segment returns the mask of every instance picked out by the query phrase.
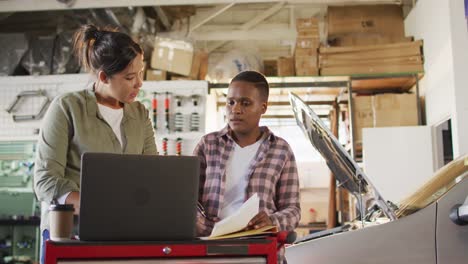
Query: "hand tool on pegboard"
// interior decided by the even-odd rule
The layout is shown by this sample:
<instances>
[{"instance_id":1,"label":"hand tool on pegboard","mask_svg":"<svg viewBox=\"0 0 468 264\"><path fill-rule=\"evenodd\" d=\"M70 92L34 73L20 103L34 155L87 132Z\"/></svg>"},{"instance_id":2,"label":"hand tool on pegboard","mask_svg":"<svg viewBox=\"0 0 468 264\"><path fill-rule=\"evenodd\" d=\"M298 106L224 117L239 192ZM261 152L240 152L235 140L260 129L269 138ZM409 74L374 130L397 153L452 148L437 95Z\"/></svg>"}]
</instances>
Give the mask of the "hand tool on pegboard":
<instances>
[{"instance_id":1,"label":"hand tool on pegboard","mask_svg":"<svg viewBox=\"0 0 468 264\"><path fill-rule=\"evenodd\" d=\"M153 120L153 126L154 130L157 130L157 108L158 104L157 99L157 92L153 92L152 104Z\"/></svg>"},{"instance_id":2,"label":"hand tool on pegboard","mask_svg":"<svg viewBox=\"0 0 468 264\"><path fill-rule=\"evenodd\" d=\"M39 120L45 113L50 103L50 100L44 90L38 90L34 91L23 91L18 94L15 99L6 110L8 113L12 114L13 120L16 122L20 121L24 121ZM38 112L34 114L20 115L13 114L18 110L17 107L21 104L19 103L29 98L33 98L35 97L43 97L44 99L40 108Z\"/></svg>"},{"instance_id":3,"label":"hand tool on pegboard","mask_svg":"<svg viewBox=\"0 0 468 264\"><path fill-rule=\"evenodd\" d=\"M192 112L191 116L190 117L190 131L200 131L200 116L198 112ZM195 109L198 105L200 97L199 95L192 95L191 97L193 105Z\"/></svg>"},{"instance_id":4,"label":"hand tool on pegboard","mask_svg":"<svg viewBox=\"0 0 468 264\"><path fill-rule=\"evenodd\" d=\"M167 133L170 133L170 112L169 114L170 107L170 103L169 92L164 93L166 94L164 106L165 108L165 127L167 131Z\"/></svg>"},{"instance_id":5,"label":"hand tool on pegboard","mask_svg":"<svg viewBox=\"0 0 468 264\"><path fill-rule=\"evenodd\" d=\"M178 95L179 96L175 96L175 102L178 110L177 111L174 116L174 127L175 131L180 132L182 132L184 129L184 115L179 111L181 106L182 106L182 96Z\"/></svg>"},{"instance_id":6,"label":"hand tool on pegboard","mask_svg":"<svg viewBox=\"0 0 468 264\"><path fill-rule=\"evenodd\" d=\"M177 156L181 156L182 154L182 137L181 139L180 137L176 139L176 154Z\"/></svg>"},{"instance_id":7,"label":"hand tool on pegboard","mask_svg":"<svg viewBox=\"0 0 468 264\"><path fill-rule=\"evenodd\" d=\"M168 155L168 138L163 138L162 143L163 155L166 156Z\"/></svg>"}]
</instances>

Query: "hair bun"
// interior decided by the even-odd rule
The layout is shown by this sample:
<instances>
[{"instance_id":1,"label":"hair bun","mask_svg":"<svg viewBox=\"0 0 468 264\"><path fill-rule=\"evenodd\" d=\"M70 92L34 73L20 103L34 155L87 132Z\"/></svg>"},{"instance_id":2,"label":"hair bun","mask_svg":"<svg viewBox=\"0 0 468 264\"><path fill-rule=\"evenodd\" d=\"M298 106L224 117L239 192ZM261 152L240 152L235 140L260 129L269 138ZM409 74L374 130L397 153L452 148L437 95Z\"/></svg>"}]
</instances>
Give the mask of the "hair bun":
<instances>
[{"instance_id":1,"label":"hair bun","mask_svg":"<svg viewBox=\"0 0 468 264\"><path fill-rule=\"evenodd\" d=\"M99 30L96 30L93 35L94 35L95 40L98 40L103 34L103 32Z\"/></svg>"},{"instance_id":2,"label":"hair bun","mask_svg":"<svg viewBox=\"0 0 468 264\"><path fill-rule=\"evenodd\" d=\"M81 30L84 32L84 41L89 41L92 39L98 39L102 34L98 28L96 26L92 25L84 25Z\"/></svg>"}]
</instances>

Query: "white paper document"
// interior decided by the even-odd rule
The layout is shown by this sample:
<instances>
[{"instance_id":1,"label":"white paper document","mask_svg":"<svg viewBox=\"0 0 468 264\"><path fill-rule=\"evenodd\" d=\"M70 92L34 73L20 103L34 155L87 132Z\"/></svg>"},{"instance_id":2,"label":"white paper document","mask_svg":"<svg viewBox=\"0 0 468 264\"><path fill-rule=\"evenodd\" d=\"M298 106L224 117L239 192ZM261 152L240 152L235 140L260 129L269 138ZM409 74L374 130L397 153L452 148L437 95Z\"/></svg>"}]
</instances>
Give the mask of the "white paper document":
<instances>
[{"instance_id":1,"label":"white paper document","mask_svg":"<svg viewBox=\"0 0 468 264\"><path fill-rule=\"evenodd\" d=\"M259 210L259 198L257 193L255 193L242 205L240 209L233 214L226 218L215 224L211 234L209 237L214 237L223 235L228 234L239 231L245 228L248 224L251 219L258 214Z\"/></svg>"}]
</instances>

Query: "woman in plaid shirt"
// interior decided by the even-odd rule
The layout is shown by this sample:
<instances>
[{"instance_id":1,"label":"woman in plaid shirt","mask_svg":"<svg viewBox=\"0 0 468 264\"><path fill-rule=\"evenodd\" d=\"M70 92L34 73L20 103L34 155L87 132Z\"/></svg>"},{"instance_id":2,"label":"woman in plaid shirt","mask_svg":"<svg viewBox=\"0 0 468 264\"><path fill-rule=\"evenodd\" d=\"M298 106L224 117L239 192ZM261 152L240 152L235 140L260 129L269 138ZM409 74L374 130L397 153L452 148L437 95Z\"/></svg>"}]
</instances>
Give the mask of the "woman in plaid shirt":
<instances>
[{"instance_id":1,"label":"woman in plaid shirt","mask_svg":"<svg viewBox=\"0 0 468 264\"><path fill-rule=\"evenodd\" d=\"M263 75L254 71L243 71L233 78L229 86L227 98L226 112L228 120L227 126L220 131L205 135L198 144L194 152L201 160L199 201L204 208L205 212L198 215L197 231L199 236L207 236L211 233L214 223L228 216L237 210L253 193L258 193L260 200L259 214L250 221L248 228L258 228L268 225L275 225L281 230L293 230L297 225L300 219L299 188L297 169L294 155L288 143L283 139L274 135L267 127L259 127L259 121L261 117L267 110L269 87L268 83Z\"/></svg>"}]
</instances>

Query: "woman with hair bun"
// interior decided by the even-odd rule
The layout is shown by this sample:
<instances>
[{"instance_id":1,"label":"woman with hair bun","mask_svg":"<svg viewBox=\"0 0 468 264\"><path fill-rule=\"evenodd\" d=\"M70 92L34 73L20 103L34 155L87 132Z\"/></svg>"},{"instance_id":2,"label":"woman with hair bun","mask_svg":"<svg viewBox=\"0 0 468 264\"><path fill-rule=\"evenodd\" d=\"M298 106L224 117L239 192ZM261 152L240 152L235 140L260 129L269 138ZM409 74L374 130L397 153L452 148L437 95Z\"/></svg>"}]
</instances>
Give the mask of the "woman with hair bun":
<instances>
[{"instance_id":1,"label":"woman with hair bun","mask_svg":"<svg viewBox=\"0 0 468 264\"><path fill-rule=\"evenodd\" d=\"M76 31L74 38L75 52L82 66L86 69L95 77L95 81L84 90L60 95L53 100L44 119L37 146L37 152L34 177L34 189L38 198L42 203L41 232L49 228L47 207L54 202L61 204L74 204L75 214L79 214L80 179L81 155L85 152L100 152L130 154L157 154L153 130L147 109L135 99L142 85L142 77L144 66L142 48L126 34L109 30L102 30L92 25L85 25Z\"/></svg>"}]
</instances>

